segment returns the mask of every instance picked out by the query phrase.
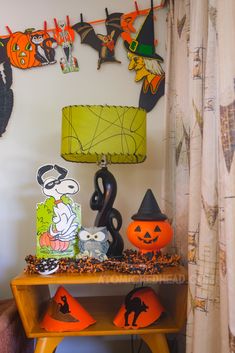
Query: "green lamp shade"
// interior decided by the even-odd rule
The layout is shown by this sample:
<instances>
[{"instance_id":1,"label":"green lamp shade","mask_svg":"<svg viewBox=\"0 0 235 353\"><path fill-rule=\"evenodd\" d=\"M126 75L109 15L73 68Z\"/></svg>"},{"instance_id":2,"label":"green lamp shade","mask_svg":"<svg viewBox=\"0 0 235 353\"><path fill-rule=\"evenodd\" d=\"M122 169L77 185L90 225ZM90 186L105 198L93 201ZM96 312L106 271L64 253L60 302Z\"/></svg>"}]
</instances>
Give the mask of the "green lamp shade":
<instances>
[{"instance_id":1,"label":"green lamp shade","mask_svg":"<svg viewBox=\"0 0 235 353\"><path fill-rule=\"evenodd\" d=\"M140 108L124 106L80 105L67 106L62 109L62 129L61 156L66 160L76 162L95 163L101 161L104 155L108 163L139 163L144 161L146 157L146 111Z\"/></svg>"}]
</instances>

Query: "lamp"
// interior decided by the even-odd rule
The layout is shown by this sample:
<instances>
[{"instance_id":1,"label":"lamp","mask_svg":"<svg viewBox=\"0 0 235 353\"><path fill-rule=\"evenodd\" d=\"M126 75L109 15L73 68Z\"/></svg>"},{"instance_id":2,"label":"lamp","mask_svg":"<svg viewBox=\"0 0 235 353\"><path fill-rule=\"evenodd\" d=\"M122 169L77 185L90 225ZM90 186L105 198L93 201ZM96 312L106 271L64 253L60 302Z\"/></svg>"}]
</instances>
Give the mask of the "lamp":
<instances>
[{"instance_id":1,"label":"lamp","mask_svg":"<svg viewBox=\"0 0 235 353\"><path fill-rule=\"evenodd\" d=\"M108 169L106 165L110 163L127 164L139 163L144 161L146 157L146 111L140 108L124 106L92 105L76 105L72 106L67 106L62 109L62 129L61 156L68 161L83 163L98 163L101 167L96 173L94 179L94 184L95 190L91 197L90 204L91 209L98 211L95 221L95 226L106 226L112 237L112 241L108 251L108 256L121 256L124 245L122 238L119 233L122 223L122 218L120 213L113 206L117 191L117 183L112 173ZM103 190L100 189L102 184Z\"/></svg>"}]
</instances>

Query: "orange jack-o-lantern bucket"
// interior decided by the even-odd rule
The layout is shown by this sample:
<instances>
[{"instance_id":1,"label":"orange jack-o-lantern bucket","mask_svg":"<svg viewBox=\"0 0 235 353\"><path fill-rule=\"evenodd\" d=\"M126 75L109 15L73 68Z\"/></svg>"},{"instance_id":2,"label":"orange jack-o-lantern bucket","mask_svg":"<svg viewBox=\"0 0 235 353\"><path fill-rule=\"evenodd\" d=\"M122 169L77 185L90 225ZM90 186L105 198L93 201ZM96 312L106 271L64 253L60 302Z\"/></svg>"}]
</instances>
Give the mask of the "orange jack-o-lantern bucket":
<instances>
[{"instance_id":1,"label":"orange jack-o-lantern bucket","mask_svg":"<svg viewBox=\"0 0 235 353\"><path fill-rule=\"evenodd\" d=\"M148 287L142 287L134 289L125 296L125 301L122 305L113 321L114 324L118 327L122 327L128 329L136 329L148 326L155 322L158 318L159 319L164 310L156 294L152 288Z\"/></svg>"},{"instance_id":2,"label":"orange jack-o-lantern bucket","mask_svg":"<svg viewBox=\"0 0 235 353\"><path fill-rule=\"evenodd\" d=\"M66 291L64 287L60 286L57 290L55 295L50 302L48 308L44 317L40 325L43 328L48 331L62 332L69 331L79 331L84 329L97 321L81 306L81 304Z\"/></svg>"},{"instance_id":3,"label":"orange jack-o-lantern bucket","mask_svg":"<svg viewBox=\"0 0 235 353\"><path fill-rule=\"evenodd\" d=\"M152 192L149 188L145 195L137 214L132 216L133 221L128 226L127 231L127 235L130 242L139 249L139 251L143 253L152 252L156 252L165 246L172 240L173 234L173 230L171 226L167 220L167 216L162 213Z\"/></svg>"}]
</instances>

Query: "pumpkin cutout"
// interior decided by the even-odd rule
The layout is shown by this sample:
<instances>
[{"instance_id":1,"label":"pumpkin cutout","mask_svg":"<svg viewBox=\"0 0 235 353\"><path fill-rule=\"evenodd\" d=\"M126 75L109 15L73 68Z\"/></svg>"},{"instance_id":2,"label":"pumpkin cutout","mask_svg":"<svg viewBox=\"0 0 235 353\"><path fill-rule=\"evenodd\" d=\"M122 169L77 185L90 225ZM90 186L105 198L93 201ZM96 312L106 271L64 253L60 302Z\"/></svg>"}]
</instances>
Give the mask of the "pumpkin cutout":
<instances>
[{"instance_id":1,"label":"pumpkin cutout","mask_svg":"<svg viewBox=\"0 0 235 353\"><path fill-rule=\"evenodd\" d=\"M127 235L130 242L139 249L141 253L152 252L156 252L167 245L172 240L173 232L171 225L166 221L143 221L137 220L130 223L127 230Z\"/></svg>"},{"instance_id":2,"label":"pumpkin cutout","mask_svg":"<svg viewBox=\"0 0 235 353\"><path fill-rule=\"evenodd\" d=\"M173 234L173 230L171 226L167 220L167 216L162 213L152 192L149 188L145 195L137 214L132 216L133 222L130 223L127 229L127 235L130 242L139 249L139 251L143 253L154 252L158 252L162 248L166 246L172 240Z\"/></svg>"},{"instance_id":3,"label":"pumpkin cutout","mask_svg":"<svg viewBox=\"0 0 235 353\"><path fill-rule=\"evenodd\" d=\"M32 29L28 29L23 32L16 32L11 34L9 40L7 44L7 54L9 58L12 65L21 69L26 69L39 66L43 64L38 60L36 58L37 51L36 46L33 42L32 44L31 38L36 35L37 36L42 36L42 39L45 40L50 38L49 34L43 30L39 30L35 31ZM47 43L48 50L52 45L51 40L51 41Z\"/></svg>"},{"instance_id":4,"label":"pumpkin cutout","mask_svg":"<svg viewBox=\"0 0 235 353\"><path fill-rule=\"evenodd\" d=\"M67 250L70 244L70 241L61 241L58 239L55 240L50 234L49 232L46 232L42 234L39 239L39 243L41 247L47 247L55 251L60 251L62 252Z\"/></svg>"}]
</instances>

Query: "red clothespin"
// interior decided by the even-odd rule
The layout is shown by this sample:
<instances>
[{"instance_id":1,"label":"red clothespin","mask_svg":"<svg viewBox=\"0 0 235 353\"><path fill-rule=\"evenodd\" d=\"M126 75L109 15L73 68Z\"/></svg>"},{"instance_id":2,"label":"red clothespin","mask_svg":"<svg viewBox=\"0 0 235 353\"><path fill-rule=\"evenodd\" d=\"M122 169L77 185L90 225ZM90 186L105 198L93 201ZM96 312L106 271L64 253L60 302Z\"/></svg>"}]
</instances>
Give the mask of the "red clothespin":
<instances>
[{"instance_id":1,"label":"red clothespin","mask_svg":"<svg viewBox=\"0 0 235 353\"><path fill-rule=\"evenodd\" d=\"M8 27L10 26L5 26L6 29L11 36L13 34L10 28Z\"/></svg>"},{"instance_id":2,"label":"red clothespin","mask_svg":"<svg viewBox=\"0 0 235 353\"><path fill-rule=\"evenodd\" d=\"M58 27L58 23L55 17L54 19L54 23L57 30L58 30L59 26Z\"/></svg>"},{"instance_id":3,"label":"red clothespin","mask_svg":"<svg viewBox=\"0 0 235 353\"><path fill-rule=\"evenodd\" d=\"M134 1L135 7L137 14L139 14L139 9L137 1Z\"/></svg>"},{"instance_id":4,"label":"red clothespin","mask_svg":"<svg viewBox=\"0 0 235 353\"><path fill-rule=\"evenodd\" d=\"M70 20L68 14L66 17L67 27L70 28Z\"/></svg>"},{"instance_id":5,"label":"red clothespin","mask_svg":"<svg viewBox=\"0 0 235 353\"><path fill-rule=\"evenodd\" d=\"M47 21L44 21L44 32L47 33Z\"/></svg>"}]
</instances>

